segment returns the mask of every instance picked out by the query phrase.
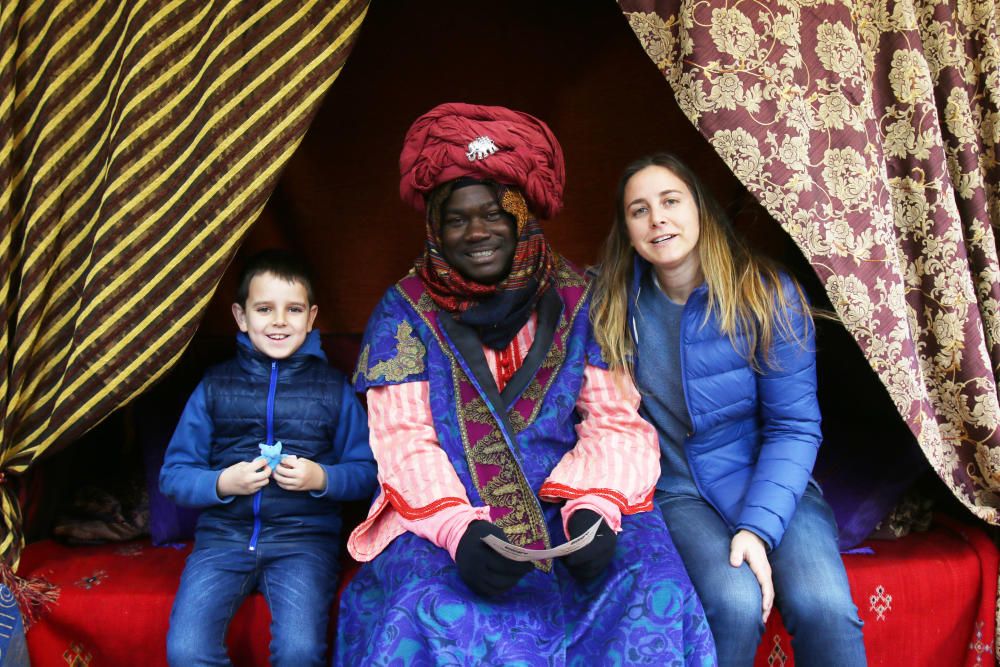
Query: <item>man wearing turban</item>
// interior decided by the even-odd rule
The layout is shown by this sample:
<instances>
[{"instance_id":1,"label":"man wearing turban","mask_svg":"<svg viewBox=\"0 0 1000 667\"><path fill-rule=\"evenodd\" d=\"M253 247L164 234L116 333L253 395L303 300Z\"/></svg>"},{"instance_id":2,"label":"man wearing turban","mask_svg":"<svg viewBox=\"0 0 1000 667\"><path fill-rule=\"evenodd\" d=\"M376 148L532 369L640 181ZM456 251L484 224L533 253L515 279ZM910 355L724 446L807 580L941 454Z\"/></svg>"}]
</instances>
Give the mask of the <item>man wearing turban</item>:
<instances>
[{"instance_id":1,"label":"man wearing turban","mask_svg":"<svg viewBox=\"0 0 1000 667\"><path fill-rule=\"evenodd\" d=\"M588 315L589 286L583 274L548 246L536 216L552 217L560 210L565 177L562 150L549 128L535 117L500 107L444 103L418 119L407 133L400 159L402 199L426 215L426 244L413 269L386 293L369 320L355 377L356 389L367 393L372 448L379 466L380 491L365 521L350 535L348 550L363 566L342 597L335 664L563 664L594 660L631 663L714 665L714 649L703 611L652 499L660 468L656 431L638 416L639 395L628 378L611 378L591 331ZM490 548L482 538L492 536L526 549L550 549L580 535L597 524L596 536L585 546L562 557L528 562L511 560Z\"/></svg>"}]
</instances>

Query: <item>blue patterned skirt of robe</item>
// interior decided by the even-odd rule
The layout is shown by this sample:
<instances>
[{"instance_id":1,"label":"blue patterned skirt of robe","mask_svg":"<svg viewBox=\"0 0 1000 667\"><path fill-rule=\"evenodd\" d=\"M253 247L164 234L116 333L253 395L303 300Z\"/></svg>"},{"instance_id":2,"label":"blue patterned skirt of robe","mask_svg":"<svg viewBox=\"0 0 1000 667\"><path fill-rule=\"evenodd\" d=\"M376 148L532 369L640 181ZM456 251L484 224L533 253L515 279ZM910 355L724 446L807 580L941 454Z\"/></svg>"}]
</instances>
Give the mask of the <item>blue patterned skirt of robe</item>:
<instances>
[{"instance_id":1,"label":"blue patterned skirt of robe","mask_svg":"<svg viewBox=\"0 0 1000 667\"><path fill-rule=\"evenodd\" d=\"M524 577L515 588L496 598L479 597L466 587L446 550L407 532L358 572L341 598L334 665L565 665L587 667L611 665L716 665L714 645L704 612L658 511L624 516L614 559L602 576L581 584L557 561L550 574L536 569ZM557 506L547 506L550 535L563 535Z\"/></svg>"}]
</instances>

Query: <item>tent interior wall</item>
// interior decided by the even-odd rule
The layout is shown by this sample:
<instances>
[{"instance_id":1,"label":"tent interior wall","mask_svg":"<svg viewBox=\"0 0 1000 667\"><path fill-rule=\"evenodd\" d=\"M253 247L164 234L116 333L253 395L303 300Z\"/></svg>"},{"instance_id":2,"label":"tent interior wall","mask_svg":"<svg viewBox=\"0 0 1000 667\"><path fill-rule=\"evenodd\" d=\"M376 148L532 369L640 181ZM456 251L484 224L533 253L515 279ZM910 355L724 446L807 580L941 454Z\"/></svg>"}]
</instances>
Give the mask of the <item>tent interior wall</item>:
<instances>
[{"instance_id":1,"label":"tent interior wall","mask_svg":"<svg viewBox=\"0 0 1000 667\"><path fill-rule=\"evenodd\" d=\"M414 118L445 100L501 104L544 118L562 143L567 163L567 186L563 211L543 226L552 246L579 265L592 264L610 223L617 175L630 160L657 149L669 149L686 159L708 182L749 242L792 269L817 305L824 305L823 289L793 243L731 173L678 108L662 76L636 40L619 8L612 2L510 0L502 3L470 3L460 0L425 3L379 0L372 3L358 42L254 228L234 258L204 316L193 346L208 340L231 340L234 329L229 308L241 259L260 249L279 245L300 252L315 270L321 332L359 335L379 296L408 269L424 241L423 219L399 200L397 160L404 133ZM828 426L839 424L852 433L877 433L884 456L906 456L917 450L912 437L850 336L837 323L819 322L820 400ZM121 477L121 468L136 461L128 405L74 445L44 462L34 474L47 493L28 498L29 540L46 536L59 505L84 478ZM157 387L186 384L170 373ZM107 454L117 442L123 453ZM930 483L947 501L948 492Z\"/></svg>"},{"instance_id":2,"label":"tent interior wall","mask_svg":"<svg viewBox=\"0 0 1000 667\"><path fill-rule=\"evenodd\" d=\"M617 179L627 162L652 151L666 149L680 155L703 177L749 242L796 274L815 306L830 306L822 286L796 245L731 172L677 105L670 87L638 41L616 2L508 0L504 2L373 0L348 61L327 95L257 221L229 264L185 354L146 394L115 412L73 444L50 454L30 469L21 490L27 541L37 543L33 574L61 567L63 599L33 636L36 665L63 658L69 637L99 657L106 648L103 629L89 639L83 629L107 607L118 612L115 585L126 589L132 579L122 576L101 584L107 565L91 556L71 556L49 540L87 487L97 487L124 498L151 479L146 435L154 430L162 442L206 365L232 353L234 329L230 306L242 260L265 247L285 247L300 253L314 269L319 315L316 325L326 337L350 341L341 351L353 352L373 308L385 290L407 271L424 243L424 221L398 197L398 155L405 131L416 117L441 102L456 101L503 105L533 114L549 123L565 151L567 182L563 211L542 225L553 247L579 266L594 264L611 220ZM815 473L828 495L860 503L862 489L881 489L895 499L915 479L923 496L960 523L977 523L998 543L998 531L974 518L930 469L910 431L851 336L837 321L817 320L819 392L825 438ZM950 561L964 538L928 533L917 538L924 569L893 572L898 579L918 583L939 608L939 618L949 622L959 614L943 609L965 604L961 624L984 640L957 638L946 651L920 656L958 665L951 656L960 654L974 662L993 649L993 613L970 617L978 603L964 603L982 592L985 610L995 610L996 550L983 535L995 560L978 562L967 548L963 570ZM881 596L866 610L882 655L892 656L936 639L922 599L914 595L907 606L902 585L889 591L897 596L896 626L882 622ZM155 602L147 602L149 615L133 614L136 644L161 641L174 591L172 573L160 576ZM853 554L854 576L865 585L855 599L884 594L879 563L917 560L902 539L885 547L882 560ZM229 646L242 646L244 664L259 664L266 657L262 603L245 604L241 633ZM138 571L140 578L176 552L134 549L110 555ZM775 635L762 644L757 664L787 664ZM351 353L330 358L342 371L352 371ZM967 587L938 596L954 580ZM52 654L41 659L39 644Z\"/></svg>"},{"instance_id":3,"label":"tent interior wall","mask_svg":"<svg viewBox=\"0 0 1000 667\"><path fill-rule=\"evenodd\" d=\"M786 234L736 179L678 108L669 87L637 42L620 10L611 2L577 3L566 0L542 3L519 0L496 4L447 0L430 4L383 0L372 3L362 33L345 68L327 96L305 138L290 161L263 212L224 275L195 338L230 337L234 331L230 307L241 259L260 249L279 245L302 253L317 274L318 328L325 333L360 333L380 294L408 269L423 243L424 221L398 198L398 155L404 133L415 117L442 101L467 101L518 108L546 120L562 143L568 167L564 210L543 226L552 245L577 265L594 264L612 216L615 183L625 164L653 150L667 149L686 159L707 182L733 218L737 228L757 248L786 265L803 281L814 304L822 305L826 296L808 265ZM856 425L869 423L880 433L893 433L889 446L910 446L908 431L854 343L838 324L820 323L821 396L827 421L841 415ZM108 431L121 430L121 420L112 418L97 440L107 443ZM70 447L74 459L93 459L85 451ZM36 536L44 521L28 528Z\"/></svg>"}]
</instances>

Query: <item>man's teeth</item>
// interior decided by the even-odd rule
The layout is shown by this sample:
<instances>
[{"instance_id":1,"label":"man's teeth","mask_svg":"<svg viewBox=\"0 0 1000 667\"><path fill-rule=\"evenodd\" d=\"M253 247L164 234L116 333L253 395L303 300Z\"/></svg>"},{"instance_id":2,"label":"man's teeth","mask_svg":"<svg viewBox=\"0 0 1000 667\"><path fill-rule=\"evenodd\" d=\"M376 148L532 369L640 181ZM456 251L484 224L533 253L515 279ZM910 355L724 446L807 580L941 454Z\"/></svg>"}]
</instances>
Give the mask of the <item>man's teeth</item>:
<instances>
[{"instance_id":1,"label":"man's teeth","mask_svg":"<svg viewBox=\"0 0 1000 667\"><path fill-rule=\"evenodd\" d=\"M494 250L482 250L480 251L475 251L469 254L474 257L486 257L491 256L494 252Z\"/></svg>"}]
</instances>

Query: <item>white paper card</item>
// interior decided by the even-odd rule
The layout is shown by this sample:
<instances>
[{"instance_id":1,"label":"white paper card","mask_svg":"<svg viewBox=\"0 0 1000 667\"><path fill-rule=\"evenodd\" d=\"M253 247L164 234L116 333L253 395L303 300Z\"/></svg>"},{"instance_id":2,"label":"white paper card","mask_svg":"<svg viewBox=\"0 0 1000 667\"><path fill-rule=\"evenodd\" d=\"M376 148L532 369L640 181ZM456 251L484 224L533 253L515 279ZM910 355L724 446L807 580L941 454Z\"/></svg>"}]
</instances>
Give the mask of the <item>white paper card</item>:
<instances>
[{"instance_id":1,"label":"white paper card","mask_svg":"<svg viewBox=\"0 0 1000 667\"><path fill-rule=\"evenodd\" d=\"M529 549L514 545L495 536L491 535L482 538L485 543L493 549L510 560L519 561L537 561L565 556L586 546L592 542L601 524L601 519L598 519L587 531L573 539L557 547L543 550Z\"/></svg>"}]
</instances>

